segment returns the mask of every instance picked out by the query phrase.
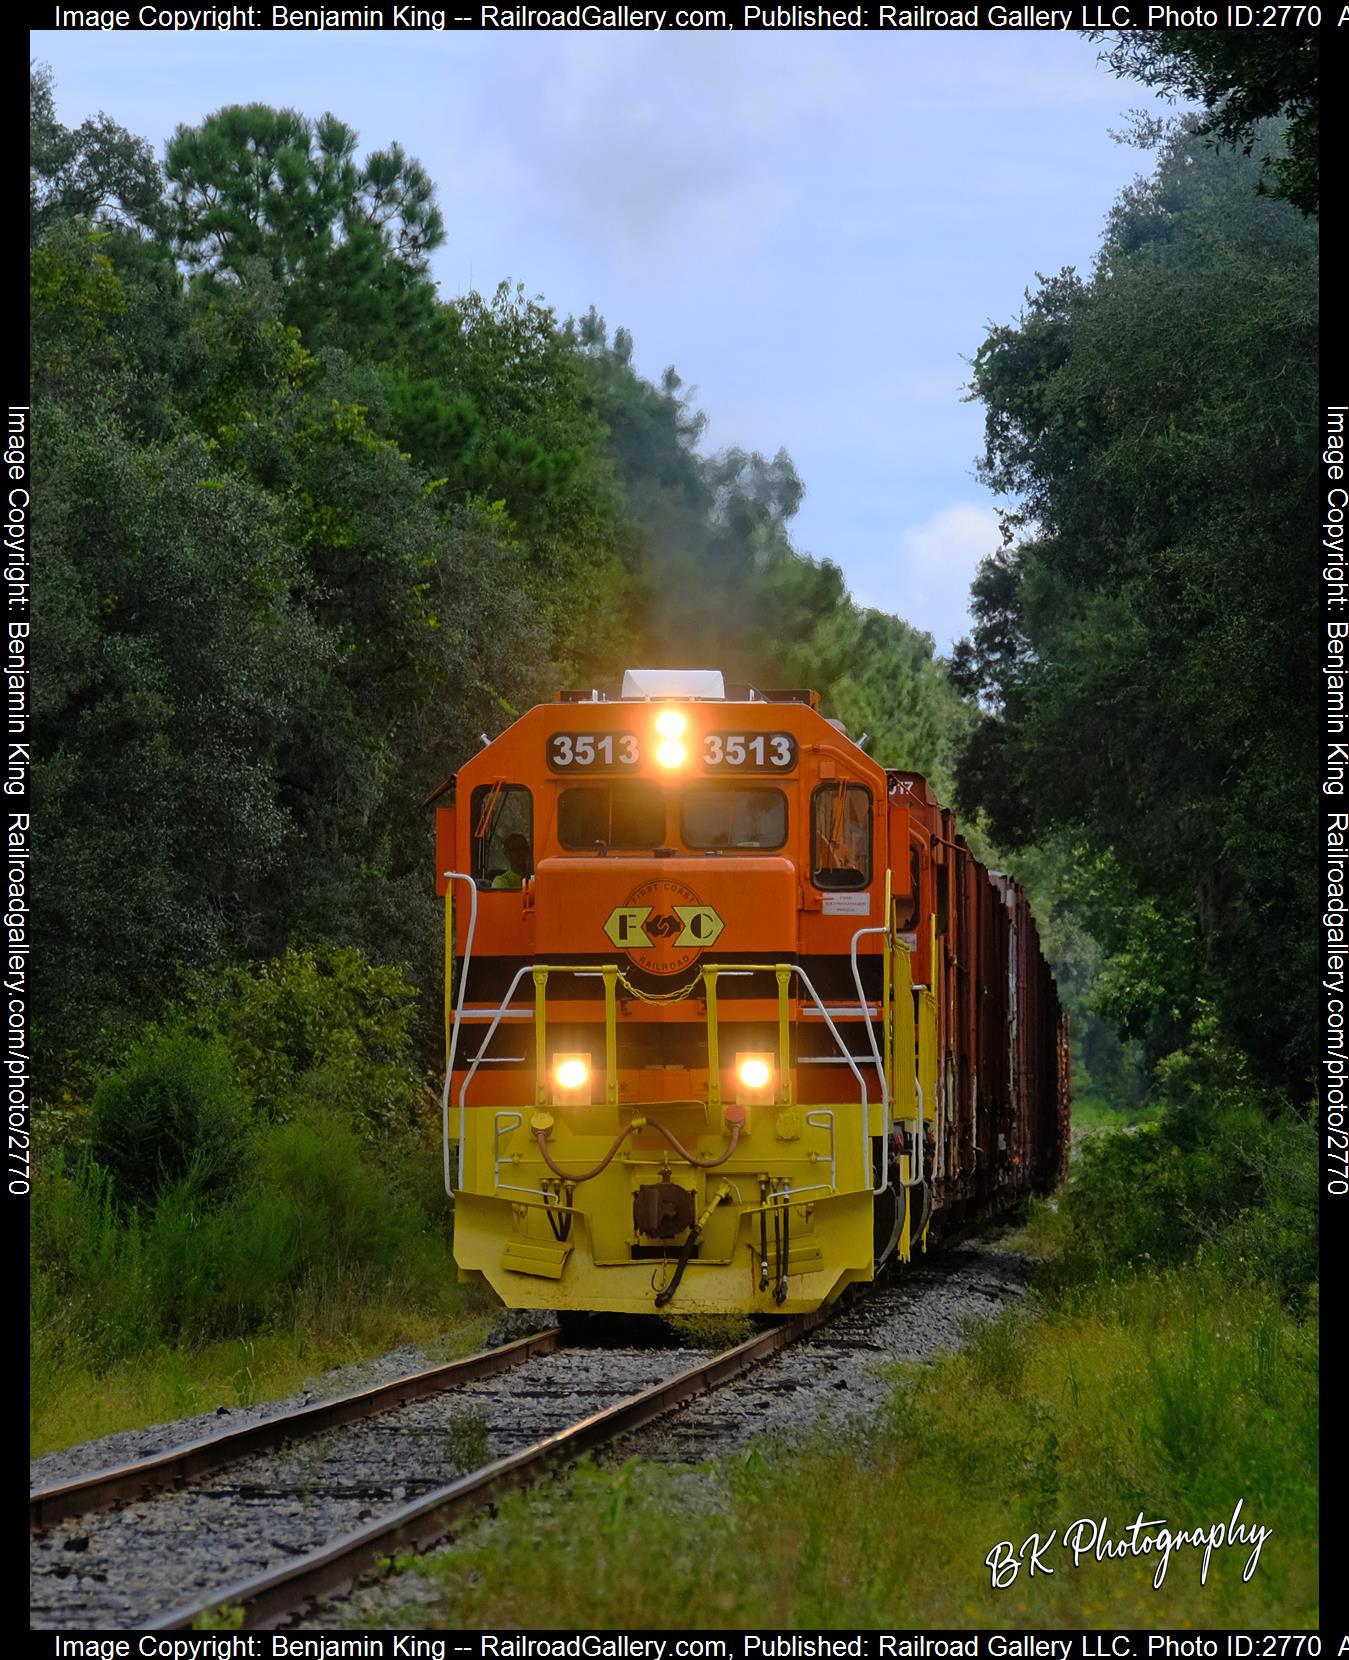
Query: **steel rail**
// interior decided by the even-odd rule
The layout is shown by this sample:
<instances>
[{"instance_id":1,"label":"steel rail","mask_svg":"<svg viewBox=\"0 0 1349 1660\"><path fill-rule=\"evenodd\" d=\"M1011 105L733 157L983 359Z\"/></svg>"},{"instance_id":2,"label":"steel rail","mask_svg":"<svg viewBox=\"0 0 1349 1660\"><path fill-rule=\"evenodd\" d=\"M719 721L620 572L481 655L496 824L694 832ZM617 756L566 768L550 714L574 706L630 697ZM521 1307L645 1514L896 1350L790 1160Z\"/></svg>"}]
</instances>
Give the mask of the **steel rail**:
<instances>
[{"instance_id":1,"label":"steel rail","mask_svg":"<svg viewBox=\"0 0 1349 1660\"><path fill-rule=\"evenodd\" d=\"M182 1487L239 1459L272 1448L288 1440L310 1436L366 1418L471 1381L503 1372L535 1356L551 1353L559 1346L559 1329L550 1328L505 1345L331 1400L264 1419L260 1422L178 1446L144 1461L103 1470L30 1493L30 1531L39 1532L61 1521Z\"/></svg>"},{"instance_id":2,"label":"steel rail","mask_svg":"<svg viewBox=\"0 0 1349 1660\"><path fill-rule=\"evenodd\" d=\"M275 1624L319 1595L343 1592L380 1557L427 1549L444 1541L454 1521L486 1505L513 1488L527 1486L543 1472L570 1464L581 1454L642 1427L680 1405L731 1380L830 1319L840 1306L836 1305L799 1316L587 1418L516 1453L501 1458L291 1562L257 1576L219 1587L203 1600L181 1606L139 1627L147 1632L185 1629L219 1609L242 1609L244 1629Z\"/></svg>"}]
</instances>

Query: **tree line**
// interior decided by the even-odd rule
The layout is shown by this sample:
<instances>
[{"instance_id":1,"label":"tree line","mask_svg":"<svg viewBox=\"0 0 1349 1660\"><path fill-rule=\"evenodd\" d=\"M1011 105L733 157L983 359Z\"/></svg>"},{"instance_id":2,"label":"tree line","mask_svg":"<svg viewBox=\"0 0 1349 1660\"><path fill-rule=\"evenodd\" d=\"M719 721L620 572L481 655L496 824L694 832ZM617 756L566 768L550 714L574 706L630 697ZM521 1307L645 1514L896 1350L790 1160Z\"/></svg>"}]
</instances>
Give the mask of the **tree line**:
<instances>
[{"instance_id":1,"label":"tree line","mask_svg":"<svg viewBox=\"0 0 1349 1660\"><path fill-rule=\"evenodd\" d=\"M631 336L597 314L563 320L521 287L444 297L428 263L447 235L430 178L396 142L367 153L344 121L258 105L229 107L175 133L162 158L105 114L70 129L58 121L50 72L30 76L36 615L44 651L35 705L43 752L32 779L47 846L35 883L45 1077L59 1081L130 1031L196 972L275 957L290 943L327 941L406 965L424 988L436 985L426 795L489 733L562 684L603 684L632 662L713 666L757 683L818 685L885 758L924 769L949 791L958 741L972 718L920 630L852 604L837 566L800 555L788 532L804 487L786 453L700 452L704 423L673 368L654 385L634 370Z\"/></svg>"},{"instance_id":2,"label":"tree line","mask_svg":"<svg viewBox=\"0 0 1349 1660\"><path fill-rule=\"evenodd\" d=\"M30 77L36 615L43 645L34 790L48 848L34 875L41 968L39 1045L56 1079L160 1006L193 972L276 957L289 943L354 946L436 984L424 797L480 740L560 684L602 684L632 661L715 666L752 682L815 685L884 762L923 769L960 808L981 850L1028 877L1079 1024L1103 1069L1120 1068L1116 1030L1150 1063L1177 1046L1209 1008L1270 1079L1300 1085L1311 1072L1310 955L1314 665L1305 651L1316 587L1294 554L1297 527L1314 516L1316 289L1315 62L1297 42L1207 61L1161 33L1114 48L1115 68L1211 98L1216 115L1139 131L1156 161L1114 204L1093 270L1038 278L1016 320L991 329L972 357L971 393L987 411L982 477L1005 498L1004 535L973 587L974 628L948 665L915 627L852 603L838 567L796 551L789 530L805 488L787 453L702 452L705 422L673 367L653 384L634 370L632 337L596 312L565 320L520 287L445 297L428 263L447 235L431 178L396 142L362 155L358 135L336 116L236 105L176 131L162 158L106 115L63 127L45 68Z\"/></svg>"},{"instance_id":3,"label":"tree line","mask_svg":"<svg viewBox=\"0 0 1349 1660\"><path fill-rule=\"evenodd\" d=\"M981 702L982 715L958 764L960 798L985 812L991 833L1004 847L1058 847L1057 886L1100 947L1093 1001L1156 1060L1178 1047L1207 1008L1261 1076L1305 1093L1313 1076L1316 877L1311 853L1316 794L1316 538L1318 242L1303 128L1292 166L1279 123L1253 127L1249 148L1215 148L1194 120L1139 134L1157 153L1156 165L1114 204L1093 270L1039 277L1016 320L991 330L973 357L973 390L987 412L983 478L1006 499L1003 547L983 562L972 595L976 627L952 664L955 682Z\"/></svg>"}]
</instances>

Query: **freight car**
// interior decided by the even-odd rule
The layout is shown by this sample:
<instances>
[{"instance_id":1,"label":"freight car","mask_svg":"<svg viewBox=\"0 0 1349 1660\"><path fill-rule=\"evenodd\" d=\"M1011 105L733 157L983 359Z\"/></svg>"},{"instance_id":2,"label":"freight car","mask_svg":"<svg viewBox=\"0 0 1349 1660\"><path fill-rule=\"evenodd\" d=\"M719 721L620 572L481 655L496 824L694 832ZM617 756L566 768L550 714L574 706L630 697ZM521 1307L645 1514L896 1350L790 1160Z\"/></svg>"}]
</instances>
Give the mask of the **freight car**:
<instances>
[{"instance_id":1,"label":"freight car","mask_svg":"<svg viewBox=\"0 0 1349 1660\"><path fill-rule=\"evenodd\" d=\"M438 890L444 897L446 1070L443 1103L445 1183L455 1202L455 1256L465 1277L487 1280L508 1306L620 1311L797 1312L814 1309L924 1243L933 1214L986 1213L1056 1183L1065 1157L1068 1107L1067 1027L1022 888L978 863L920 774L882 767L820 711L816 693L727 686L715 671L628 671L619 696L566 694L521 716L435 793Z\"/></svg>"}]
</instances>

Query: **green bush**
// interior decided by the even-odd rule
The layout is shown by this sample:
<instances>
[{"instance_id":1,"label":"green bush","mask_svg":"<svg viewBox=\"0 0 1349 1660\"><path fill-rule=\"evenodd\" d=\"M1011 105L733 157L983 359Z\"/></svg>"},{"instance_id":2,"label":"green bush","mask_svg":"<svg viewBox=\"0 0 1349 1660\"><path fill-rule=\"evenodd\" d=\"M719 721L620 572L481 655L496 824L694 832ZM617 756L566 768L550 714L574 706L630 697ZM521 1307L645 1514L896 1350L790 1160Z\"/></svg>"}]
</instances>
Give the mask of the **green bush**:
<instances>
[{"instance_id":1,"label":"green bush","mask_svg":"<svg viewBox=\"0 0 1349 1660\"><path fill-rule=\"evenodd\" d=\"M125 1204L147 1204L166 1186L185 1182L198 1194L217 1196L236 1184L246 1168L250 1099L237 1077L229 1050L220 1041L203 1039L177 1027L153 1033L134 1048L122 1067L105 1075L93 1093L91 1143L94 1158L111 1175L118 1196Z\"/></svg>"},{"instance_id":2,"label":"green bush","mask_svg":"<svg viewBox=\"0 0 1349 1660\"><path fill-rule=\"evenodd\" d=\"M69 1164L58 1154L40 1177L33 1232L33 1312L46 1355L68 1348L94 1367L168 1343L189 1347L291 1323L306 1304L354 1303L382 1285L397 1284L400 1296L435 1302L452 1276L446 1235L371 1149L344 1114L310 1110L285 1123L263 1126L255 1132L252 1166L225 1203L209 1202L196 1170L163 1186L151 1204L128 1210L119 1200L115 1176L86 1153Z\"/></svg>"},{"instance_id":3,"label":"green bush","mask_svg":"<svg viewBox=\"0 0 1349 1660\"><path fill-rule=\"evenodd\" d=\"M335 1340L374 1305L443 1312L458 1300L445 1216L433 1114L417 1110L431 1100L412 1058L410 1028L416 996L399 969L371 964L354 949L292 949L271 963L223 970L201 981L97 1080L89 1106L63 1098L36 1185L32 1255L35 1395L49 1401L74 1371L93 1377L135 1357L179 1356L265 1332L322 1330Z\"/></svg>"},{"instance_id":4,"label":"green bush","mask_svg":"<svg viewBox=\"0 0 1349 1660\"><path fill-rule=\"evenodd\" d=\"M415 1064L411 1029L418 995L398 967L372 964L355 948L322 945L290 949L271 961L247 967L230 967L197 982L184 1002L183 1019L193 1032L227 1044L239 1074L266 1119L290 1117L300 1096L349 1114L372 1135L410 1121L426 1095Z\"/></svg>"},{"instance_id":5,"label":"green bush","mask_svg":"<svg viewBox=\"0 0 1349 1660\"><path fill-rule=\"evenodd\" d=\"M31 1241L31 1315L34 1332L34 1389L39 1390L44 1366L56 1373L59 1360L72 1349L82 1354L94 1349L116 1355L134 1349L154 1323L154 1301L144 1261L144 1239L139 1214L119 1204L113 1179L86 1151L69 1162L61 1151L37 1171L34 1186Z\"/></svg>"},{"instance_id":6,"label":"green bush","mask_svg":"<svg viewBox=\"0 0 1349 1660\"><path fill-rule=\"evenodd\" d=\"M268 1130L260 1151L259 1190L283 1196L290 1211L296 1257L293 1271L298 1278L349 1273L382 1274L396 1270L410 1241L429 1227L425 1211L400 1191L400 1184L371 1155L347 1119L314 1109Z\"/></svg>"},{"instance_id":7,"label":"green bush","mask_svg":"<svg viewBox=\"0 0 1349 1660\"><path fill-rule=\"evenodd\" d=\"M1062 1195L1056 1232L1061 1253L1044 1268L1047 1288L1060 1292L1129 1271L1157 1270L1201 1259L1233 1281L1269 1283L1289 1302L1304 1304L1317 1277L1314 1129L1278 1094L1249 1081L1242 1060L1223 1048L1210 1025L1201 1023L1193 1044L1159 1064L1153 1102L1164 1109L1159 1122L1087 1140L1076 1154L1073 1173Z\"/></svg>"}]
</instances>

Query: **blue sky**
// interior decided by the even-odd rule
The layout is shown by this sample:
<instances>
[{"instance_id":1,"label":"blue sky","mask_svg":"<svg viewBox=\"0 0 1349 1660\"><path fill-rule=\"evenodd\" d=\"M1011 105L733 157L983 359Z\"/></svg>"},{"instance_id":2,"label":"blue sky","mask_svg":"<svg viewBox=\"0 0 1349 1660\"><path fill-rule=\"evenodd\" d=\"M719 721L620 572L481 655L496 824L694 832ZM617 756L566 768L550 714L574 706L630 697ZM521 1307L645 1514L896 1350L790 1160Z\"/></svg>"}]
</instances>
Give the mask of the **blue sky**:
<instances>
[{"instance_id":1,"label":"blue sky","mask_svg":"<svg viewBox=\"0 0 1349 1660\"><path fill-rule=\"evenodd\" d=\"M1099 67L1096 47L1075 35L1048 33L765 34L477 33L418 34L76 34L33 33L31 55L54 66L58 115L70 126L100 109L161 148L178 122L194 124L220 105L254 100L339 116L360 131L363 151L398 139L435 178L449 234L433 265L447 295L519 281L565 316L595 305L611 326L633 331L637 367L652 378L673 362L710 418L704 448L788 449L808 490L792 531L800 550L840 564L858 601L895 612L934 634L940 651L965 631L967 588L978 558L998 544L991 497L973 475L983 427L978 407L962 401L967 364L991 322L1011 321L1036 273L1090 265L1110 202L1150 159L1112 140L1132 109L1156 106L1147 91Z\"/></svg>"}]
</instances>

